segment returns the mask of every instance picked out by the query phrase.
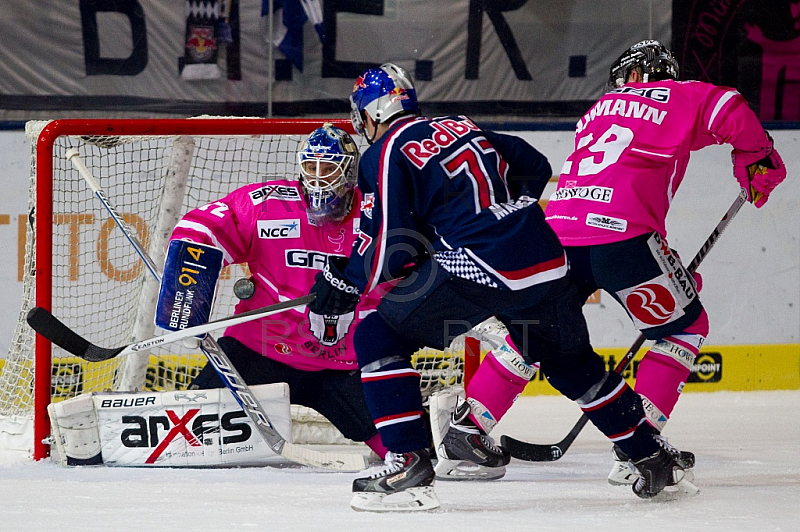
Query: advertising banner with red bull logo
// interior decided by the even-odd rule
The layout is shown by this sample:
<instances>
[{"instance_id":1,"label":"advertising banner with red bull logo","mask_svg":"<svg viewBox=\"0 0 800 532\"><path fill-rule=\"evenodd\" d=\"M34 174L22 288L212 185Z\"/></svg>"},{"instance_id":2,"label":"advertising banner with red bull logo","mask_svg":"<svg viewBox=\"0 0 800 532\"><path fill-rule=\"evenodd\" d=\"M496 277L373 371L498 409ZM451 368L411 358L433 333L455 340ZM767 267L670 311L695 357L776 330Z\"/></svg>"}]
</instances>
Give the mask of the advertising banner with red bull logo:
<instances>
[{"instance_id":1,"label":"advertising banner with red bull logo","mask_svg":"<svg viewBox=\"0 0 800 532\"><path fill-rule=\"evenodd\" d=\"M577 0L567 5L557 0L458 0L437 3L414 0L372 0L365 2L274 0L272 16L265 0L186 0L182 2L147 2L140 0L58 3L34 0L10 4L0 22L6 46L0 51L0 121L63 116L67 114L114 116L136 113L150 115L266 115L270 106L274 115L348 114L347 99L360 72L385 62L395 62L412 74L425 113L541 117L580 117L604 90L610 64L633 43L652 37L676 49L685 80L691 78L738 87L765 120L800 120L798 91L800 72L800 4L787 0L651 0L645 1Z\"/></svg>"},{"instance_id":2,"label":"advertising banner with red bull logo","mask_svg":"<svg viewBox=\"0 0 800 532\"><path fill-rule=\"evenodd\" d=\"M183 62L179 67L180 73L183 78L188 80L217 79L221 77L222 73L218 65L219 47L219 39L218 24L221 20L219 7L221 3L215 0L187 0L186 5L187 12L186 25L186 44Z\"/></svg>"}]
</instances>

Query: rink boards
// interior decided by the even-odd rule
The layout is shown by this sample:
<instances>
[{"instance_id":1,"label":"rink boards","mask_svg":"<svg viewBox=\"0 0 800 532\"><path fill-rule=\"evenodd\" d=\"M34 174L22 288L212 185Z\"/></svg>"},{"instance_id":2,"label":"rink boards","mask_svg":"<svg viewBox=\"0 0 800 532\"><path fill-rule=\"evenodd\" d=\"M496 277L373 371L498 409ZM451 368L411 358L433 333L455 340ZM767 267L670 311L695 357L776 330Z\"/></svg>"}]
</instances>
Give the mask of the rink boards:
<instances>
[{"instance_id":1,"label":"rink boards","mask_svg":"<svg viewBox=\"0 0 800 532\"><path fill-rule=\"evenodd\" d=\"M791 390L800 389L800 344L779 344L774 345L705 346L697 358L685 387L684 392L775 390ZM61 397L67 392L74 395L97 389L92 376L97 374L96 363L88 363L75 357L57 357L53 359L52 387ZM202 356L188 356L184 355L158 360L153 357L147 370L146 389L153 391L163 391L161 383L181 374L187 382L206 363ZM558 393L549 385L540 372L524 391L524 395L553 395ZM621 348L597 348L597 352L604 358L608 367L614 369L625 350ZM647 349L643 347L623 374L632 384L639 362ZM0 369L6 360L0 358Z\"/></svg>"}]
</instances>

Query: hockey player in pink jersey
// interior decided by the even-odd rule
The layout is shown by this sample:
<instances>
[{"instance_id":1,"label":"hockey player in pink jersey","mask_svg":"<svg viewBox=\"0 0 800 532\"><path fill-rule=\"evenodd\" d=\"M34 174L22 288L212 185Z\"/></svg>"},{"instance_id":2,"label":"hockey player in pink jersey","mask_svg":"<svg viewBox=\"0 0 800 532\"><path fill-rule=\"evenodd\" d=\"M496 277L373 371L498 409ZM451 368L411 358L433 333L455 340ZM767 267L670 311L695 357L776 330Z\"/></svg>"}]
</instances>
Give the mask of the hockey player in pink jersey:
<instances>
[{"instance_id":1,"label":"hockey player in pink jersey","mask_svg":"<svg viewBox=\"0 0 800 532\"><path fill-rule=\"evenodd\" d=\"M348 256L359 231L359 193L355 185L359 154L356 145L345 131L327 124L313 131L299 150L300 181L278 180L247 185L218 200L188 212L178 223L171 237L217 247L223 252L223 264L248 264L254 289L252 296L239 302L234 310L236 314L303 296L308 293L316 275L333 256ZM366 405L353 344L353 332L357 323L376 308L380 296L363 298L355 311L341 316L324 316L312 313L305 307L290 309L276 316L229 327L218 342L249 385L288 382L291 402L313 408L325 416L349 439L366 442L382 459L385 451ZM207 364L192 382L191 387L200 389L224 387L211 365Z\"/></svg>"},{"instance_id":2,"label":"hockey player in pink jersey","mask_svg":"<svg viewBox=\"0 0 800 532\"><path fill-rule=\"evenodd\" d=\"M786 170L771 140L742 96L733 89L695 81L677 82L679 68L671 52L659 42L650 40L633 45L611 66L609 91L581 118L576 127L575 149L563 166L557 189L545 209L546 218L564 246L570 262L570 273L583 302L598 289L604 289L625 307L634 323L648 339L656 341L639 365L635 390L642 398L649 426L662 447L669 452L680 467L690 470L694 464L694 454L674 449L660 434L674 407L701 346L708 333L708 318L696 294L701 288L666 242L665 219L672 199L683 178L691 152L713 144L732 144L733 174L755 207L762 207L775 187L786 177ZM472 411L482 413L477 422L488 432L499 420L526 384L508 364L483 363L471 380L466 402ZM634 484L642 471L615 445L615 463L608 481L613 484ZM458 430L457 410L450 427L451 434Z\"/></svg>"},{"instance_id":3,"label":"hockey player in pink jersey","mask_svg":"<svg viewBox=\"0 0 800 532\"><path fill-rule=\"evenodd\" d=\"M567 250L573 276L583 301L596 290L601 288L623 305L636 327L654 343L639 365L634 389L642 398L648 421L655 433L660 434L671 414L709 329L709 319L698 297L699 286L667 243L665 219L673 198L684 177L691 152L713 144L732 144L733 173L756 208L764 205L773 189L786 177L786 170L771 140L744 98L736 90L696 81L677 81L679 70L672 53L659 42L650 40L633 45L611 66L610 89L577 123L574 152L567 158L560 175L558 185L547 206L546 218ZM628 458L615 446L615 464L608 481L613 484L631 484L639 473L629 466ZM692 452L678 453L683 466L690 469L695 462Z\"/></svg>"}]
</instances>

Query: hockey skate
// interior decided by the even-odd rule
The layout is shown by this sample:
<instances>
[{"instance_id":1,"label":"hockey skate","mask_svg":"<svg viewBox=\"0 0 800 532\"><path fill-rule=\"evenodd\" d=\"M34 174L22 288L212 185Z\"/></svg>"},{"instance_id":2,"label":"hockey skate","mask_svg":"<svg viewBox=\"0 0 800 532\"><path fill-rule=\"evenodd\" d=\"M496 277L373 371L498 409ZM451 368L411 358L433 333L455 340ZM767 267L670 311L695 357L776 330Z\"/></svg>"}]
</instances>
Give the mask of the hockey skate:
<instances>
[{"instance_id":1,"label":"hockey skate","mask_svg":"<svg viewBox=\"0 0 800 532\"><path fill-rule=\"evenodd\" d=\"M627 455L615 444L611 452L614 459L614 463L611 471L608 476L608 483L615 486L628 485L632 485L639 475L635 467L631 464ZM688 451L680 451L667 443L667 438L656 434L655 437L666 451L671 454L675 460L685 471L686 477L690 482L694 480L694 475L692 469L695 463L695 458L694 454Z\"/></svg>"},{"instance_id":2,"label":"hockey skate","mask_svg":"<svg viewBox=\"0 0 800 532\"><path fill-rule=\"evenodd\" d=\"M632 486L633 492L639 497L645 499L655 499L664 500L677 497L682 494L695 495L700 491L687 476L687 472L680 462L680 451L669 445L664 438L655 436L661 448L655 454L631 463L636 469L637 474ZM693 453L688 453L691 457L691 464L695 463Z\"/></svg>"},{"instance_id":3,"label":"hockey skate","mask_svg":"<svg viewBox=\"0 0 800 532\"><path fill-rule=\"evenodd\" d=\"M628 485L632 485L639 476L637 470L629 460L627 455L615 444L612 450L612 455L614 459L614 463L611 471L608 476L608 483L615 486Z\"/></svg>"},{"instance_id":4,"label":"hockey skate","mask_svg":"<svg viewBox=\"0 0 800 532\"><path fill-rule=\"evenodd\" d=\"M510 454L498 445L484 431L468 418L470 407L468 403L459 397L457 403L450 420L449 426L441 441L436 448L438 460L435 469L437 478L443 480L495 480L503 477L505 473L505 466L510 462Z\"/></svg>"},{"instance_id":5,"label":"hockey skate","mask_svg":"<svg viewBox=\"0 0 800 532\"><path fill-rule=\"evenodd\" d=\"M435 474L433 469L429 451L425 449L404 453L387 453L384 467L369 476L355 479L353 483L353 497L350 504L355 511L385 512L422 511L438 508L440 504L433 488Z\"/></svg>"}]
</instances>

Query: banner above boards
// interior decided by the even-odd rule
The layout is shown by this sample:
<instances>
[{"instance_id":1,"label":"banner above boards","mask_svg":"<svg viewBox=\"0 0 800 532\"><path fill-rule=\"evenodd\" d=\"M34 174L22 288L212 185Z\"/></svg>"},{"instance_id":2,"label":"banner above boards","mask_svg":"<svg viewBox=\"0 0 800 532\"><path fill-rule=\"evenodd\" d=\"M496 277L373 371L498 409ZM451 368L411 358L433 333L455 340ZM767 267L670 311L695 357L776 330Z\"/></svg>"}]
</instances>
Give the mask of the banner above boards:
<instances>
[{"instance_id":1,"label":"banner above boards","mask_svg":"<svg viewBox=\"0 0 800 532\"><path fill-rule=\"evenodd\" d=\"M610 65L630 44L651 37L671 42L671 2L660 0L625 2L577 0L566 5L556 0L459 0L435 3L417 0L363 0L358 2L303 0L273 0L272 17L265 0L188 0L181 2L147 2L143 0L53 2L34 0L10 5L0 20L0 30L8 44L0 53L0 113L35 111L102 111L106 113L232 114L264 116L271 97L277 115L348 113L347 99L356 78L364 69L395 61L414 76L425 112L541 116L580 116L602 92Z\"/></svg>"}]
</instances>

